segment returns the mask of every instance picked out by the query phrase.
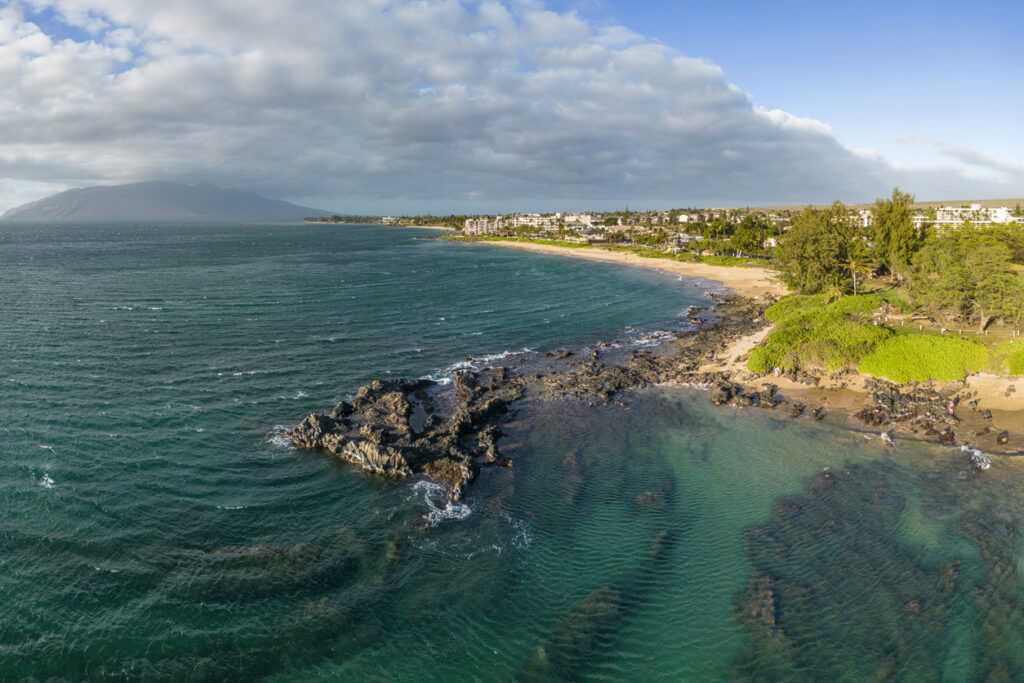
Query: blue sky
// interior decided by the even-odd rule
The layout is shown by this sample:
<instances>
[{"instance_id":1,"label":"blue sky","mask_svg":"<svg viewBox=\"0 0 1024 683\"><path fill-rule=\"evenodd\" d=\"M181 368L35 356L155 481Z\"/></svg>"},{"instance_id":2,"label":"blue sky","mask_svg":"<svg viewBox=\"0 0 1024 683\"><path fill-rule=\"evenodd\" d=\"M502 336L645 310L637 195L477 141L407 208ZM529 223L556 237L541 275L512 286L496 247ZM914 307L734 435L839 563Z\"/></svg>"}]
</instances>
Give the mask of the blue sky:
<instances>
[{"instance_id":1,"label":"blue sky","mask_svg":"<svg viewBox=\"0 0 1024 683\"><path fill-rule=\"evenodd\" d=\"M1024 90L1019 85L1024 77L1024 3L924 1L797 2L792 0L765 2L670 2L608 0L583 4L570 2L558 3L606 21L617 21L692 56L706 57L722 67L726 78L751 96L756 104L827 122L847 146L873 149L893 159L917 163L934 162L938 154L932 143L967 147L1013 161L1024 162L1024 142L1019 121L1024 107Z\"/></svg>"},{"instance_id":2,"label":"blue sky","mask_svg":"<svg viewBox=\"0 0 1024 683\"><path fill-rule=\"evenodd\" d=\"M210 182L340 211L382 213L539 210L810 203L870 201L898 185L925 200L1024 196L1024 143L1020 132L1022 49L1016 36L1024 21L1024 10L1011 3L656 2L645 0L281 0L256 6L249 0L178 0L172 3L143 3L136 0L12 0L0 5L0 210L70 187L149 180Z\"/></svg>"}]
</instances>

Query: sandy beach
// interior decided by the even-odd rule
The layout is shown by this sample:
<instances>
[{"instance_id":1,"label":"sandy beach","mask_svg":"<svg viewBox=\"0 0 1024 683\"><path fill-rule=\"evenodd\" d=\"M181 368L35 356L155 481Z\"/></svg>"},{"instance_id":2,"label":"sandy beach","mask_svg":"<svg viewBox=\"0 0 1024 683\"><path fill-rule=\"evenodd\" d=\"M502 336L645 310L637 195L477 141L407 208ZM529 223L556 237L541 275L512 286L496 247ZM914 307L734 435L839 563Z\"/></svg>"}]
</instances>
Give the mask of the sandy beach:
<instances>
[{"instance_id":1,"label":"sandy beach","mask_svg":"<svg viewBox=\"0 0 1024 683\"><path fill-rule=\"evenodd\" d=\"M868 376L856 373L845 374L838 377L825 376L819 386L812 387L792 381L785 377L755 375L745 367L750 352L770 334L772 327L767 324L762 330L732 342L726 350L718 354L717 360L700 368L705 372L729 372L733 379L755 390L774 383L789 400L825 406L832 411L839 411L851 417L869 403L865 383ZM703 277L718 281L738 294L747 297L781 296L790 292L771 270L755 266L730 267L652 258L644 258L631 253L612 252L598 248L569 248L526 242L484 241L485 244L656 269L681 275ZM991 410L993 415L992 426L998 430L1006 429L1017 435L1024 435L1024 378L982 373L968 378L967 382L950 382L936 386L955 388L964 393L977 391L978 411ZM971 411L961 408L957 414L974 427L977 421ZM1024 447L1019 437L1010 444L1016 448ZM1020 384L1021 395L1006 389Z\"/></svg>"},{"instance_id":2,"label":"sandy beach","mask_svg":"<svg viewBox=\"0 0 1024 683\"><path fill-rule=\"evenodd\" d=\"M570 248L527 242L495 241L482 241L483 244L521 249L538 252L651 268L686 276L703 277L718 281L738 294L749 297L780 296L786 294L788 290L778 279L774 273L764 268L754 266L732 267L683 262L666 259L641 257L632 253L614 252L592 247Z\"/></svg>"}]
</instances>

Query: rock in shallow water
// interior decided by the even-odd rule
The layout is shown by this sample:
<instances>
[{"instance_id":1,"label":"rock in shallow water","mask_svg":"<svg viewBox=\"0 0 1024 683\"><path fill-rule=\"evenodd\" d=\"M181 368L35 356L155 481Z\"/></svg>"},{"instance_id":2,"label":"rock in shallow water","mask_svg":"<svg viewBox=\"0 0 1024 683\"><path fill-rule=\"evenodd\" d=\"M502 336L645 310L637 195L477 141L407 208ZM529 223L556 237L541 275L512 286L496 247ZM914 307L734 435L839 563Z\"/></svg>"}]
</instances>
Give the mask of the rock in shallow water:
<instances>
[{"instance_id":1,"label":"rock in shallow water","mask_svg":"<svg viewBox=\"0 0 1024 683\"><path fill-rule=\"evenodd\" d=\"M407 476L424 473L451 487L450 498L460 500L465 485L471 482L482 465L510 466L510 461L498 452L497 441L501 437L500 424L506 418L511 404L523 395L523 382L503 368L491 371L457 373L454 389L445 394L437 383L429 380L376 380L360 388L353 403L340 402L329 416L315 413L308 416L286 434L297 446L322 449L369 472L390 476ZM416 414L423 415L416 431L410 424L410 417Z\"/></svg>"}]
</instances>

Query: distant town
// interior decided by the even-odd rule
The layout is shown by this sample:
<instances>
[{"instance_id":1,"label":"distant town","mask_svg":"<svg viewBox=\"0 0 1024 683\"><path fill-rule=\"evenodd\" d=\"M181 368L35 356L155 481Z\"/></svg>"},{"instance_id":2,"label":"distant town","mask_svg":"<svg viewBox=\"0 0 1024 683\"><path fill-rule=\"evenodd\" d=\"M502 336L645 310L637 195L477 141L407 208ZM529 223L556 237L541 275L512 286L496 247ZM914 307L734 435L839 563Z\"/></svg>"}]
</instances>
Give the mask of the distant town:
<instances>
[{"instance_id":1,"label":"distant town","mask_svg":"<svg viewBox=\"0 0 1024 683\"><path fill-rule=\"evenodd\" d=\"M305 219L312 222L355 223L443 227L473 238L507 238L551 240L568 243L619 244L712 257L769 258L781 237L791 229L796 218L810 208L763 209L713 208L709 209L687 208L662 211L632 211L627 207L621 211L561 213L515 213L506 215L392 216L333 216ZM939 233L960 225L1024 224L1024 211L1018 201L1014 206L985 207L980 202L954 206L929 206L913 209L912 223L920 233L929 230ZM861 228L870 228L874 223L875 208L843 208L849 221Z\"/></svg>"}]
</instances>

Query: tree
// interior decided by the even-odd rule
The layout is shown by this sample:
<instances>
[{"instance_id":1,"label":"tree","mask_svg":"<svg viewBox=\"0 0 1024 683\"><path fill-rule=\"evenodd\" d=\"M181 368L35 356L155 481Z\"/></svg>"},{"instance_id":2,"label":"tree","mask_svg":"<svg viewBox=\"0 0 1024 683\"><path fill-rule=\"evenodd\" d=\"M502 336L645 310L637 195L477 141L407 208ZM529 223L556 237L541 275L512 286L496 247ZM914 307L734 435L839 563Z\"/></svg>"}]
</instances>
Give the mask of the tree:
<instances>
[{"instance_id":1,"label":"tree","mask_svg":"<svg viewBox=\"0 0 1024 683\"><path fill-rule=\"evenodd\" d=\"M980 332L984 330L993 319L1018 320L1024 312L1024 287L1012 267L1013 251L994 234L977 231L969 223L961 228L929 240L914 258L910 274L911 292L915 300L936 312L966 322L977 318Z\"/></svg>"},{"instance_id":2,"label":"tree","mask_svg":"<svg viewBox=\"0 0 1024 683\"><path fill-rule=\"evenodd\" d=\"M974 304L979 320L979 332L984 330L994 318L1013 318L1020 308L1020 284L1016 275L1009 269L1010 261L1010 250L1004 245L982 236L968 240L964 252L965 263L975 277Z\"/></svg>"},{"instance_id":3,"label":"tree","mask_svg":"<svg viewBox=\"0 0 1024 683\"><path fill-rule=\"evenodd\" d=\"M868 275L873 269L869 264L869 258L867 250L862 242L855 240L851 244L848 250L847 259L844 265L852 277L853 291L855 297L858 292L858 275Z\"/></svg>"},{"instance_id":4,"label":"tree","mask_svg":"<svg viewBox=\"0 0 1024 683\"><path fill-rule=\"evenodd\" d=\"M915 200L912 195L901 192L895 187L889 200L877 200L873 211L876 252L879 262L895 275L900 276L906 271L914 253L920 246L919 236L913 225L911 206Z\"/></svg>"},{"instance_id":5,"label":"tree","mask_svg":"<svg viewBox=\"0 0 1024 683\"><path fill-rule=\"evenodd\" d=\"M817 212L809 206L794 220L792 230L782 238L778 252L778 266L784 281L804 293L817 293L834 283L844 272L852 242L856 238L855 231L849 212L842 203L837 201L830 208Z\"/></svg>"},{"instance_id":6,"label":"tree","mask_svg":"<svg viewBox=\"0 0 1024 683\"><path fill-rule=\"evenodd\" d=\"M747 215L736 228L731 241L735 248L741 252L749 254L763 252L763 244L771 229L767 221L752 215Z\"/></svg>"}]
</instances>

